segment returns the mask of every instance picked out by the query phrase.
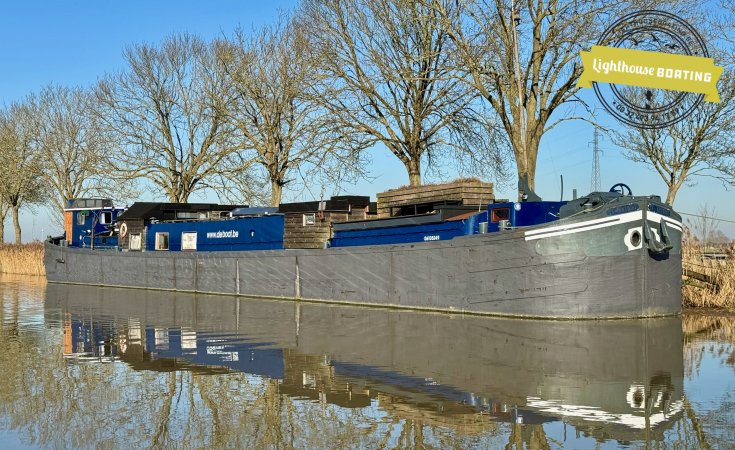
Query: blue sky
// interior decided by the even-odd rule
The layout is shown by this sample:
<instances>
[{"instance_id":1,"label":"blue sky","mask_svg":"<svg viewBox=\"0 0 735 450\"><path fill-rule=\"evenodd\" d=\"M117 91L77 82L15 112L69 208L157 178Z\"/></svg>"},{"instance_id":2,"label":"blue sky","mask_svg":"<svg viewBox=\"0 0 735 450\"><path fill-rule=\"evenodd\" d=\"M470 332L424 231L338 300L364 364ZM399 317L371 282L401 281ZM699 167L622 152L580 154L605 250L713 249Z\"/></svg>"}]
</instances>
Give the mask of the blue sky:
<instances>
[{"instance_id":1,"label":"blue sky","mask_svg":"<svg viewBox=\"0 0 735 450\"><path fill-rule=\"evenodd\" d=\"M0 103L5 104L20 99L50 83L75 86L89 86L106 73L123 68L122 51L125 46L140 42L158 42L170 34L184 31L197 34L206 39L230 33L239 25L246 30L273 21L280 10L286 10L295 6L296 0L245 1L227 0L90 1L49 1L5 2L0 13ZM591 145L593 126L583 122L565 122L544 137L540 147L537 175L537 192L546 199L558 199L560 194L559 176L564 175L565 198L570 198L572 189L576 188L581 195L590 189L592 161ZM599 144L604 152L601 158L601 175L603 190L618 182L628 183L636 194L656 194L666 197L665 185L658 175L646 167L626 160L620 150L604 138ZM675 205L678 211L696 214L705 203L716 208L719 218L735 220L735 193L714 179L699 179L694 186L685 186L680 190ZM372 174L375 180L344 187L343 193L370 195L374 198L376 192L406 184L408 180L403 165L383 148L375 148L373 154ZM51 228L45 212L39 209L35 215L25 211L22 218L24 241L61 231ZM497 189L496 197L515 198L514 180L505 188ZM735 225L721 222L720 228L731 237L735 237ZM12 225L7 221L5 240L13 240ZM603 112L600 120L607 125L616 126ZM591 94L590 105L599 107L598 101Z\"/></svg>"}]
</instances>

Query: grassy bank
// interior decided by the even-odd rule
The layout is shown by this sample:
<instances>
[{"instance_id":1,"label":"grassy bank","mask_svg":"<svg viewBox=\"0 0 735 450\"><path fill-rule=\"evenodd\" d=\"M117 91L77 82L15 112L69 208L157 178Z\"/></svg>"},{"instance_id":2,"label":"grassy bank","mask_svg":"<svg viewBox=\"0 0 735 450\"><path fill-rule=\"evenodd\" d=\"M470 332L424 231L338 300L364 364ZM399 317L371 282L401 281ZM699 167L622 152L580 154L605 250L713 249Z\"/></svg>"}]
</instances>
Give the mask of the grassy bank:
<instances>
[{"instance_id":1,"label":"grassy bank","mask_svg":"<svg viewBox=\"0 0 735 450\"><path fill-rule=\"evenodd\" d=\"M726 259L713 259L705 256L703 247L696 245L689 244L683 246L683 268L686 274L682 295L684 307L726 308L735 309L735 260L731 255Z\"/></svg>"},{"instance_id":2,"label":"grassy bank","mask_svg":"<svg viewBox=\"0 0 735 450\"><path fill-rule=\"evenodd\" d=\"M16 245L0 244L0 273L39 276L45 276L45 271L43 263L43 257L44 251L43 244L38 242L28 244Z\"/></svg>"}]
</instances>

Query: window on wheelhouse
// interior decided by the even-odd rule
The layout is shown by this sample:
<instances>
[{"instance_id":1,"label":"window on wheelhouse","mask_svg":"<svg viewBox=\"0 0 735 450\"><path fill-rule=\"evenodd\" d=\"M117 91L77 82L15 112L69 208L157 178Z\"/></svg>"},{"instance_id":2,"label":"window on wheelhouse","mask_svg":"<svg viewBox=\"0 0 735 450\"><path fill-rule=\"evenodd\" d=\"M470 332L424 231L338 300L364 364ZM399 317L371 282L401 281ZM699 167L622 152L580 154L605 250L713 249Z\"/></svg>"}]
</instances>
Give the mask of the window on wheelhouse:
<instances>
[{"instance_id":1,"label":"window on wheelhouse","mask_svg":"<svg viewBox=\"0 0 735 450\"><path fill-rule=\"evenodd\" d=\"M77 225L83 225L85 224L87 215L85 211L78 211L76 215L77 221Z\"/></svg>"},{"instance_id":2,"label":"window on wheelhouse","mask_svg":"<svg viewBox=\"0 0 735 450\"><path fill-rule=\"evenodd\" d=\"M501 220L510 220L510 209L506 207L507 208L496 208L491 210L491 222L494 223L498 222Z\"/></svg>"},{"instance_id":3,"label":"window on wheelhouse","mask_svg":"<svg viewBox=\"0 0 735 450\"><path fill-rule=\"evenodd\" d=\"M157 232L155 238L155 250L169 250L169 232Z\"/></svg>"},{"instance_id":4,"label":"window on wheelhouse","mask_svg":"<svg viewBox=\"0 0 735 450\"><path fill-rule=\"evenodd\" d=\"M112 221L112 212L101 212L99 218L99 223L102 224L110 224Z\"/></svg>"}]
</instances>

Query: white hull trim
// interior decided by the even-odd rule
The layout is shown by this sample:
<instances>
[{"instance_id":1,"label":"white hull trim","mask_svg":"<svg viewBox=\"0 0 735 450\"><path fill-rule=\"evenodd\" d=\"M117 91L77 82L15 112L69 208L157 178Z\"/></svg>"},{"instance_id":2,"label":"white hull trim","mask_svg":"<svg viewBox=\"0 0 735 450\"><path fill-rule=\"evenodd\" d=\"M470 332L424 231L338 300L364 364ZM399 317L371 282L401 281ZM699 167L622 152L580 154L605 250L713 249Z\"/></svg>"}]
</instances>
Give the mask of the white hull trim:
<instances>
[{"instance_id":1,"label":"white hull trim","mask_svg":"<svg viewBox=\"0 0 735 450\"><path fill-rule=\"evenodd\" d=\"M578 233L604 228L626 223L642 220L643 216L643 211L634 211L619 215L564 225L559 225L525 232L525 240L527 241ZM646 216L648 220L658 223L662 221L668 226L680 232L683 232L683 224L678 221L650 211L648 211Z\"/></svg>"},{"instance_id":2,"label":"white hull trim","mask_svg":"<svg viewBox=\"0 0 735 450\"><path fill-rule=\"evenodd\" d=\"M642 219L643 215L643 211L634 211L614 216L582 222L578 222L550 227L538 230L532 230L525 233L525 241L540 239L584 232L618 225L624 223L634 222Z\"/></svg>"}]
</instances>

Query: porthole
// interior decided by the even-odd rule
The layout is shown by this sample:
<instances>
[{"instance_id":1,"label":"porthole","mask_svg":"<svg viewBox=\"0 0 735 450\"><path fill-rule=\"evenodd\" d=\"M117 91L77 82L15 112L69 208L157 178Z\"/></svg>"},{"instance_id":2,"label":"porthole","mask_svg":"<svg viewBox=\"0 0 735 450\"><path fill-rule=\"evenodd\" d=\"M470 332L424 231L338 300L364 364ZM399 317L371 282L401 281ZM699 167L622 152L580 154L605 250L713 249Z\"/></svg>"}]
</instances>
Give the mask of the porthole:
<instances>
[{"instance_id":1,"label":"porthole","mask_svg":"<svg viewBox=\"0 0 735 450\"><path fill-rule=\"evenodd\" d=\"M631 238L631 243L634 247L638 247L641 243L641 236L640 232L636 230L632 233Z\"/></svg>"}]
</instances>

